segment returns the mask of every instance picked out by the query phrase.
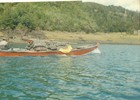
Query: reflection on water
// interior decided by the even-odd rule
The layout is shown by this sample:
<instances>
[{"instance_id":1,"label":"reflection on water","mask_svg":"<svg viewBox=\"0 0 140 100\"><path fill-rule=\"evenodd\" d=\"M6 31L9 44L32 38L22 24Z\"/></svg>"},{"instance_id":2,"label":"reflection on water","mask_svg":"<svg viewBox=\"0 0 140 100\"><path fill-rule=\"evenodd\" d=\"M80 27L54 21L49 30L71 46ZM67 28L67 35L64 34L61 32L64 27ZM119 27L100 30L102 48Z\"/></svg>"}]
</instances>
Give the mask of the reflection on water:
<instances>
[{"instance_id":1,"label":"reflection on water","mask_svg":"<svg viewBox=\"0 0 140 100\"><path fill-rule=\"evenodd\" d=\"M37 57L11 57L13 58L7 57L1 57L0 60L0 98L3 100L128 100L126 99L135 100L139 100L140 96L140 65L140 51L139 53L140 46L118 45L101 45L100 50L103 52L100 54L95 54L91 53L86 55L74 57L70 56L59 56Z\"/></svg>"}]
</instances>

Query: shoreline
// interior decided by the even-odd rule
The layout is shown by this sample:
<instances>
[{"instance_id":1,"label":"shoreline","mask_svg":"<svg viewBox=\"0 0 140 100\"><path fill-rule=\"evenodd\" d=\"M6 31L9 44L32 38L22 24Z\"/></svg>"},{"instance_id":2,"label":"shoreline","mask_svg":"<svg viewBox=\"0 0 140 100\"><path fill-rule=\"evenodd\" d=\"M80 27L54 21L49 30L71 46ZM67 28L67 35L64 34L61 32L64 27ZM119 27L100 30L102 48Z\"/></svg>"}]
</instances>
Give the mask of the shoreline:
<instances>
[{"instance_id":1,"label":"shoreline","mask_svg":"<svg viewBox=\"0 0 140 100\"><path fill-rule=\"evenodd\" d=\"M140 35L130 35L123 33L100 33L102 32L98 33L94 33L96 34L91 33L87 34L83 32L53 32L45 31L44 34L45 32L45 37L46 35L48 39L52 39L60 41L60 40L63 41L73 42L88 43L98 42L102 44L119 44L126 45L124 44L131 45L140 45Z\"/></svg>"},{"instance_id":2,"label":"shoreline","mask_svg":"<svg viewBox=\"0 0 140 100\"><path fill-rule=\"evenodd\" d=\"M42 33L43 39L44 39L47 40L61 41L65 42L78 43L88 43L99 42L101 44L113 44L130 45L140 45L140 35L131 35L123 33L102 33L100 32L96 33L91 33L87 34L83 32L61 32L57 31L53 32L47 31L42 31L43 35ZM20 38L24 37L20 35L15 35L16 38L12 39L9 40L10 43L27 43ZM32 38L32 37L38 39L42 39L42 38L37 37L33 37L32 35L29 34L29 39Z\"/></svg>"}]
</instances>

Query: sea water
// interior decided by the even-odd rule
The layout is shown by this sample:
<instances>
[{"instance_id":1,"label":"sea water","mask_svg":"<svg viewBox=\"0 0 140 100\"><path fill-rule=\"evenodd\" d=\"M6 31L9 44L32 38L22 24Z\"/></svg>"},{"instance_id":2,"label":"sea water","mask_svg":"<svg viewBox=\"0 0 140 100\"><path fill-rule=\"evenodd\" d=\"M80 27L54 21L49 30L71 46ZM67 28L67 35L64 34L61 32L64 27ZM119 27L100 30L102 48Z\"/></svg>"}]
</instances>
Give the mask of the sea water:
<instances>
[{"instance_id":1,"label":"sea water","mask_svg":"<svg viewBox=\"0 0 140 100\"><path fill-rule=\"evenodd\" d=\"M0 100L140 100L140 45L111 45L107 44L105 45L100 45L100 51L102 52L97 54L92 52L88 54L80 56L58 56L36 57L0 57Z\"/></svg>"}]
</instances>

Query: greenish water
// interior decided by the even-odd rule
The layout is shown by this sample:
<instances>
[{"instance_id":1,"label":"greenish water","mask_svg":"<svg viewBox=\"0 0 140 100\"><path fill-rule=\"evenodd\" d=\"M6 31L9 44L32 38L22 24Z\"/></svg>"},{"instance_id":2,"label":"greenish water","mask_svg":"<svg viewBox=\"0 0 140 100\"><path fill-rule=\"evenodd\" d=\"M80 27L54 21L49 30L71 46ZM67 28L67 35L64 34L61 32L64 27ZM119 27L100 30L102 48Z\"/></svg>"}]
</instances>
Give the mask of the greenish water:
<instances>
[{"instance_id":1,"label":"greenish water","mask_svg":"<svg viewBox=\"0 0 140 100\"><path fill-rule=\"evenodd\" d=\"M74 57L68 56L59 56L37 57L0 57L0 100L140 100L140 45L100 45L100 49L102 53L98 54L91 53L86 55Z\"/></svg>"}]
</instances>

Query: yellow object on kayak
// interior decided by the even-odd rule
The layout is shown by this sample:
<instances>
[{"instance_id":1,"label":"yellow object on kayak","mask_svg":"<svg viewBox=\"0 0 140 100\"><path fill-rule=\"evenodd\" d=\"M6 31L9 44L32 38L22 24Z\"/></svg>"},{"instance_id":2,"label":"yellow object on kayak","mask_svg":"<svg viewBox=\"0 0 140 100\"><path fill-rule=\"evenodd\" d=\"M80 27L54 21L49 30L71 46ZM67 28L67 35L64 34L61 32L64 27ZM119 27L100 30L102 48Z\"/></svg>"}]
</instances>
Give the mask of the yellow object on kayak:
<instances>
[{"instance_id":1,"label":"yellow object on kayak","mask_svg":"<svg viewBox=\"0 0 140 100\"><path fill-rule=\"evenodd\" d=\"M64 53L69 53L72 49L71 45L66 45L68 46L64 48L61 48L58 50Z\"/></svg>"}]
</instances>

